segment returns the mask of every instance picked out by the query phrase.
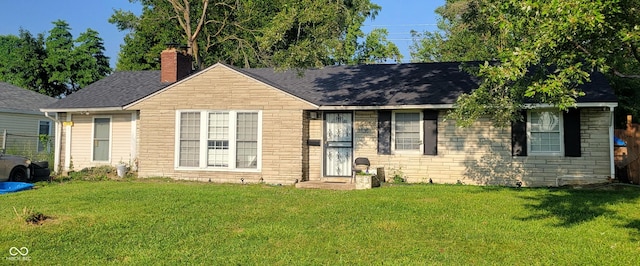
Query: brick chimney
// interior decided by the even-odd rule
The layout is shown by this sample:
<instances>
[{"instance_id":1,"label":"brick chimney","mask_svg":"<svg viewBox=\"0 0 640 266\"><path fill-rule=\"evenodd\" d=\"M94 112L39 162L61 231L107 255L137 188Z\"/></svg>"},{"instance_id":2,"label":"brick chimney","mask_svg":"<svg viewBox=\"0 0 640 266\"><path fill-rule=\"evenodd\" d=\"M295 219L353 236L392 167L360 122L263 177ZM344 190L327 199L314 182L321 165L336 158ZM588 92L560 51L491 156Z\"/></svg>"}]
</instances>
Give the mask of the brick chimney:
<instances>
[{"instance_id":1,"label":"brick chimney","mask_svg":"<svg viewBox=\"0 0 640 266\"><path fill-rule=\"evenodd\" d=\"M175 48L168 48L161 52L161 82L172 83L178 81L187 76L192 72L192 64L190 56L180 51Z\"/></svg>"}]
</instances>

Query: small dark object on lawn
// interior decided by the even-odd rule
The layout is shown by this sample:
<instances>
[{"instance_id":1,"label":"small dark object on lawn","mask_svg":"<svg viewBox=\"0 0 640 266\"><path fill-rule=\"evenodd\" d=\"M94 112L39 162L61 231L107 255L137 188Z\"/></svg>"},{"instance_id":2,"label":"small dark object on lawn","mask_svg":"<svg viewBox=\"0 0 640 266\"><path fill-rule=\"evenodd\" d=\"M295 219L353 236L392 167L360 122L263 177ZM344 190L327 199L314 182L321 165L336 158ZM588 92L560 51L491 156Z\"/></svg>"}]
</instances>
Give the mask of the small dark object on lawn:
<instances>
[{"instance_id":1,"label":"small dark object on lawn","mask_svg":"<svg viewBox=\"0 0 640 266\"><path fill-rule=\"evenodd\" d=\"M517 181L516 183L516 187L519 188L521 188L522 184L522 182L521 181Z\"/></svg>"},{"instance_id":2,"label":"small dark object on lawn","mask_svg":"<svg viewBox=\"0 0 640 266\"><path fill-rule=\"evenodd\" d=\"M431 178L429 180L429 184L433 184L433 182Z\"/></svg>"},{"instance_id":3,"label":"small dark object on lawn","mask_svg":"<svg viewBox=\"0 0 640 266\"><path fill-rule=\"evenodd\" d=\"M30 224L40 224L45 220L51 217L49 217L39 212L36 212L26 217L25 221Z\"/></svg>"}]
</instances>

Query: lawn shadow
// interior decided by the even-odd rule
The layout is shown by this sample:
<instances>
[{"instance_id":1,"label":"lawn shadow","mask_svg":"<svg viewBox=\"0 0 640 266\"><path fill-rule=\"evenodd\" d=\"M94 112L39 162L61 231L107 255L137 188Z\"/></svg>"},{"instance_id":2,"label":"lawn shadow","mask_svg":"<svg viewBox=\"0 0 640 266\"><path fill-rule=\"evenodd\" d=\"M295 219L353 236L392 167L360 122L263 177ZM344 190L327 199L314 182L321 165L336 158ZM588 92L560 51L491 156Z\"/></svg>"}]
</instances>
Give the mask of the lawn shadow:
<instances>
[{"instance_id":1,"label":"lawn shadow","mask_svg":"<svg viewBox=\"0 0 640 266\"><path fill-rule=\"evenodd\" d=\"M558 220L556 226L563 227L570 227L594 220L599 217L604 216L616 216L618 220L624 220L629 218L623 217L614 210L612 210L609 206L620 203L635 201L640 198L640 194L638 188L627 188L615 185L607 185L595 188L578 189L572 188L555 189L534 197L520 197L530 202L523 206L533 211L532 215L518 219L525 221L553 218ZM640 231L640 220L630 221L626 227L635 229Z\"/></svg>"},{"instance_id":2,"label":"lawn shadow","mask_svg":"<svg viewBox=\"0 0 640 266\"><path fill-rule=\"evenodd\" d=\"M635 220L630 220L627 224L623 226L624 228L633 229L634 231L633 235L634 237L633 241L634 240L636 241L640 240L640 219L633 219Z\"/></svg>"}]
</instances>

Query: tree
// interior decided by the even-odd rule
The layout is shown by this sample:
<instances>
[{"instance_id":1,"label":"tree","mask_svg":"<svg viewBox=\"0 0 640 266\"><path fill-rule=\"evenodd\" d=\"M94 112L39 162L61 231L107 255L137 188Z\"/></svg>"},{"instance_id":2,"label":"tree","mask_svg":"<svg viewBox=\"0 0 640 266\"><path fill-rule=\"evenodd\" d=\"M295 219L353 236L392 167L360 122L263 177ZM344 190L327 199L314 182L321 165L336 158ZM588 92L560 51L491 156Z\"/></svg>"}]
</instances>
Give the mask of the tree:
<instances>
[{"instance_id":1,"label":"tree","mask_svg":"<svg viewBox=\"0 0 640 266\"><path fill-rule=\"evenodd\" d=\"M383 63L390 59L394 60L397 63L401 63L403 57L396 45L387 39L388 33L387 29L375 29L366 35L365 41L359 46L355 56L355 63L364 63L368 64L379 63Z\"/></svg>"},{"instance_id":2,"label":"tree","mask_svg":"<svg viewBox=\"0 0 640 266\"><path fill-rule=\"evenodd\" d=\"M476 31L472 30L470 22L465 19L468 16L470 0L449 0L442 6L437 8L435 12L442 18L437 22L438 30L433 32L428 31L422 32L411 31L413 43L410 47L410 52L413 62L471 61L480 60L491 60L496 58L497 52L499 45L490 31Z\"/></svg>"},{"instance_id":3,"label":"tree","mask_svg":"<svg viewBox=\"0 0 640 266\"><path fill-rule=\"evenodd\" d=\"M363 36L360 28L367 17L374 17L380 7L367 0L286 0L263 1L257 0L129 0L142 3L143 9L141 16L136 16L130 12L117 10L110 19L120 30L130 30L120 51L117 69L126 70L159 69L159 53L170 43L185 44L189 54L193 55L198 69L219 61L243 67L276 67L285 68L314 67L333 64L343 64L352 60L357 48L357 40Z\"/></svg>"},{"instance_id":4,"label":"tree","mask_svg":"<svg viewBox=\"0 0 640 266\"><path fill-rule=\"evenodd\" d=\"M78 37L76 41L78 44L73 51L73 56L75 63L72 67L74 70L69 82L71 91L74 92L94 82L111 73L111 69L109 66L109 59L104 54L104 44L97 31L90 29L88 29Z\"/></svg>"},{"instance_id":5,"label":"tree","mask_svg":"<svg viewBox=\"0 0 640 266\"><path fill-rule=\"evenodd\" d=\"M450 115L463 125L468 125L482 115L492 116L498 124L505 125L517 118L517 112L526 100L533 100L554 105L563 111L576 105L576 98L585 94L577 86L589 81L589 73L596 71L607 72L614 81L614 85L627 86L640 76L638 43L640 39L640 17L638 13L640 2L636 0L609 0L597 1L567 0L563 1L479 0L456 1L448 0L447 4L463 3L463 7L448 24L454 28L438 47L450 52L457 44L451 43L460 39L467 40L482 39L491 49L479 48L485 56L477 56L480 60L495 59L498 63L484 63L472 71L483 79L480 87L471 94L461 96L456 103L456 108ZM628 108L636 103L620 102L623 107ZM476 46L468 46L469 49L478 50ZM615 87L620 96L621 87ZM472 52L457 53L464 56ZM465 33L473 36L459 36Z\"/></svg>"},{"instance_id":6,"label":"tree","mask_svg":"<svg viewBox=\"0 0 640 266\"><path fill-rule=\"evenodd\" d=\"M35 37L25 30L20 29L19 36L12 35L0 36L0 50L5 51L4 53L0 53L0 80L13 84L17 86L30 89L40 93L47 94L48 80L48 76L43 66L43 62L46 57L46 53L44 49L44 38L42 34Z\"/></svg>"},{"instance_id":7,"label":"tree","mask_svg":"<svg viewBox=\"0 0 640 266\"><path fill-rule=\"evenodd\" d=\"M50 92L51 91L50 95L63 95L67 93L67 83L71 80L73 73L72 66L76 63L74 58L71 55L74 47L72 34L70 32L69 24L62 20L53 21L54 28L49 31L49 35L46 39L45 43L47 56L44 61L45 70L49 73Z\"/></svg>"},{"instance_id":8,"label":"tree","mask_svg":"<svg viewBox=\"0 0 640 266\"><path fill-rule=\"evenodd\" d=\"M9 35L0 37L0 48L7 53L0 53L0 80L50 96L55 97L63 96L78 90L85 86L98 80L110 73L108 58L104 54L104 47L103 42L96 31L89 29L74 41L68 24L63 20L53 22L54 28L50 31L50 35L45 38L43 34L38 34L36 38L26 30L20 30L19 36ZM80 43L75 47L74 42Z\"/></svg>"}]
</instances>

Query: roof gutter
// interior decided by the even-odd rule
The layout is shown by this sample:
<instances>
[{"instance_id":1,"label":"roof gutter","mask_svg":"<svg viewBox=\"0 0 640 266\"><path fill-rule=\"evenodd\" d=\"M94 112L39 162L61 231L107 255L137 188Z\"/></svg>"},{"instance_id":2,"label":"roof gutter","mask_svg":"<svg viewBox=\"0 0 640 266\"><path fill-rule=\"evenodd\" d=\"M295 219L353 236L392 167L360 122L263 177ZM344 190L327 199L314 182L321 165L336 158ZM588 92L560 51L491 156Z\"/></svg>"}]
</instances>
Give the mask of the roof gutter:
<instances>
[{"instance_id":1,"label":"roof gutter","mask_svg":"<svg viewBox=\"0 0 640 266\"><path fill-rule=\"evenodd\" d=\"M90 107L88 108L69 108L51 109L41 108L40 110L41 112L45 112L70 113L83 113L96 112L117 111L121 111L125 109L122 107L96 107L92 108Z\"/></svg>"},{"instance_id":2,"label":"roof gutter","mask_svg":"<svg viewBox=\"0 0 640 266\"><path fill-rule=\"evenodd\" d=\"M393 105L371 106L351 106L347 105L333 106L319 106L317 110L331 111L334 110L390 110L413 109L454 109L456 105L452 104L419 104L417 105ZM580 108L599 107L614 108L619 105L615 102L589 102L585 103L577 103L576 106ZM552 108L556 106L550 104L524 104L524 108L528 109L539 108Z\"/></svg>"}]
</instances>

